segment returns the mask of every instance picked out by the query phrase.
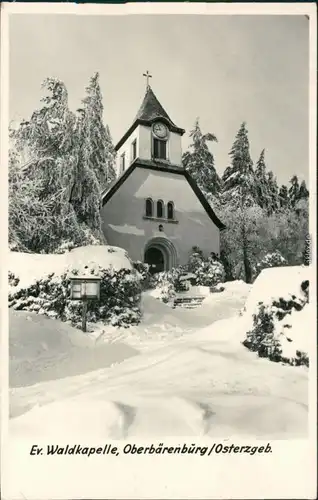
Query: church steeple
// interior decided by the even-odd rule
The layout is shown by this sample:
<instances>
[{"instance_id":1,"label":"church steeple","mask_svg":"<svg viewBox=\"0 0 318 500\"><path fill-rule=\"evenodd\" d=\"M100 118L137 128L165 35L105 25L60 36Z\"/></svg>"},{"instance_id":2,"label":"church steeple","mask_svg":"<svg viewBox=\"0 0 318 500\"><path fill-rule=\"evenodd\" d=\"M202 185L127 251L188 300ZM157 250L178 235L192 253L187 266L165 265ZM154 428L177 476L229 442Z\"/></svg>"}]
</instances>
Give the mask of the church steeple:
<instances>
[{"instance_id":1,"label":"church steeple","mask_svg":"<svg viewBox=\"0 0 318 500\"><path fill-rule=\"evenodd\" d=\"M120 176L134 161L141 161L164 162L167 166L170 165L181 167L182 163L181 136L185 133L184 129L178 127L171 119L155 95L148 81L152 76L148 71L142 75L146 77L146 91L140 107L131 126L118 143L115 148L118 153L118 167L117 169Z\"/></svg>"},{"instance_id":2,"label":"church steeple","mask_svg":"<svg viewBox=\"0 0 318 500\"><path fill-rule=\"evenodd\" d=\"M135 118L134 123L137 121L151 124L154 121L158 119L162 119L166 121L168 126L170 130L183 135L185 131L175 125L155 95L149 83L149 78L152 78L148 71L144 75L147 79L146 92L144 98L137 114Z\"/></svg>"},{"instance_id":3,"label":"church steeple","mask_svg":"<svg viewBox=\"0 0 318 500\"><path fill-rule=\"evenodd\" d=\"M160 103L154 93L150 85L148 84L144 98L137 114L135 120L151 121L159 118L163 118L169 121L169 123L175 127L177 126L172 122L169 116Z\"/></svg>"}]
</instances>

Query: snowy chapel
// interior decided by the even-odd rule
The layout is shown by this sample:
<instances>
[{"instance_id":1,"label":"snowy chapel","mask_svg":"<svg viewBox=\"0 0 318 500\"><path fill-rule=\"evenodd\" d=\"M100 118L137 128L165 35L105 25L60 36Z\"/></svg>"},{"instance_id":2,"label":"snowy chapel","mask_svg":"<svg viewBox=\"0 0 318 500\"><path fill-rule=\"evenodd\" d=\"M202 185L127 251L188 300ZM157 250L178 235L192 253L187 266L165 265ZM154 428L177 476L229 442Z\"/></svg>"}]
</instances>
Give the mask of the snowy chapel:
<instances>
[{"instance_id":1,"label":"snowy chapel","mask_svg":"<svg viewBox=\"0 0 318 500\"><path fill-rule=\"evenodd\" d=\"M212 251L219 256L220 250L220 231L225 227L216 215L199 188L192 178L182 166L182 154L181 139L185 131L172 121L156 97L147 79L146 93L140 108L131 126L116 145L117 157L117 181L102 194L102 207L101 212L103 232L109 245L125 248L131 260L149 263L152 272L160 272L187 263L192 247L197 246L208 256Z\"/></svg>"}]
</instances>

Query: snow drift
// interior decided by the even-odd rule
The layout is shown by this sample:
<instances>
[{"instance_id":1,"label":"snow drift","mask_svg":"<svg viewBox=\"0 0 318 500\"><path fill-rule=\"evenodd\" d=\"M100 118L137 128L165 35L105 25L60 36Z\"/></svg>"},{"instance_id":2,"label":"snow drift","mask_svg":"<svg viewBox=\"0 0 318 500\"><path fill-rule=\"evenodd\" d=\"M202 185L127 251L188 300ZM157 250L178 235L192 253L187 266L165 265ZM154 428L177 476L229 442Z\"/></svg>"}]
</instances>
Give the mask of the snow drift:
<instances>
[{"instance_id":1,"label":"snow drift","mask_svg":"<svg viewBox=\"0 0 318 500\"><path fill-rule=\"evenodd\" d=\"M10 332L9 339L9 381L10 387L28 386L42 381L58 379L81 374L107 367L139 353L132 347L119 342L111 345L97 343L92 339L79 330L65 323L32 313L9 310L9 319Z\"/></svg>"}]
</instances>

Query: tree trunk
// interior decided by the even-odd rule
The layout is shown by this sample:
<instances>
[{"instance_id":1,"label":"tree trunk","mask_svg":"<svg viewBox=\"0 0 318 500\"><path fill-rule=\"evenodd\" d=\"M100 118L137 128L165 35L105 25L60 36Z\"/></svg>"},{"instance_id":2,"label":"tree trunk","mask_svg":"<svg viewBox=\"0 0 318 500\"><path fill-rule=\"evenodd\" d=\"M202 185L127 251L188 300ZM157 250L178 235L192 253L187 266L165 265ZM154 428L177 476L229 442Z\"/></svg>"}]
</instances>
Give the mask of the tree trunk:
<instances>
[{"instance_id":1,"label":"tree trunk","mask_svg":"<svg viewBox=\"0 0 318 500\"><path fill-rule=\"evenodd\" d=\"M245 276L245 280L248 284L252 283L252 270L250 262L248 255L248 247L245 226L243 222L242 231L242 235L243 255L243 260Z\"/></svg>"},{"instance_id":2,"label":"tree trunk","mask_svg":"<svg viewBox=\"0 0 318 500\"><path fill-rule=\"evenodd\" d=\"M225 277L226 281L234 281L235 278L234 278L232 270L232 267L224 251L222 250L221 250L220 254L220 258L222 265L223 263L225 273Z\"/></svg>"}]
</instances>

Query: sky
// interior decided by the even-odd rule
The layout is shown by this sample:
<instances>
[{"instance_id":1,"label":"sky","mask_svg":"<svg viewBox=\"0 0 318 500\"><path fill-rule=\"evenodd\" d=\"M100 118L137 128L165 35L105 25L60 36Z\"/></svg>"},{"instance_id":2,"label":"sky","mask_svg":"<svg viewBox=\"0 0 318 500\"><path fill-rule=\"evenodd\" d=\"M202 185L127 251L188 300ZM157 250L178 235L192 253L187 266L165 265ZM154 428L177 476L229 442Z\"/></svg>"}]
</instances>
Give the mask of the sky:
<instances>
[{"instance_id":1,"label":"sky","mask_svg":"<svg viewBox=\"0 0 318 500\"><path fill-rule=\"evenodd\" d=\"M118 142L132 123L144 96L146 83L142 73L149 70L152 75L151 85L157 97L175 124L186 130L182 144L185 151L190 142L189 132L198 116L202 131L215 134L219 142L211 144L217 170L220 175L229 164L229 152L242 121L247 122L252 158L255 163L264 147L267 167L274 172L279 183L287 183L294 174L308 181L309 169L309 22L305 16L246 16L186 15L84 16L69 15L15 14L10 16L10 89L9 104L10 120L28 119L33 111L40 106L41 84L46 77L56 77L64 82L68 90L70 108L75 111L79 107L90 77L98 70L103 97L105 122L109 125L114 143Z\"/></svg>"}]
</instances>

